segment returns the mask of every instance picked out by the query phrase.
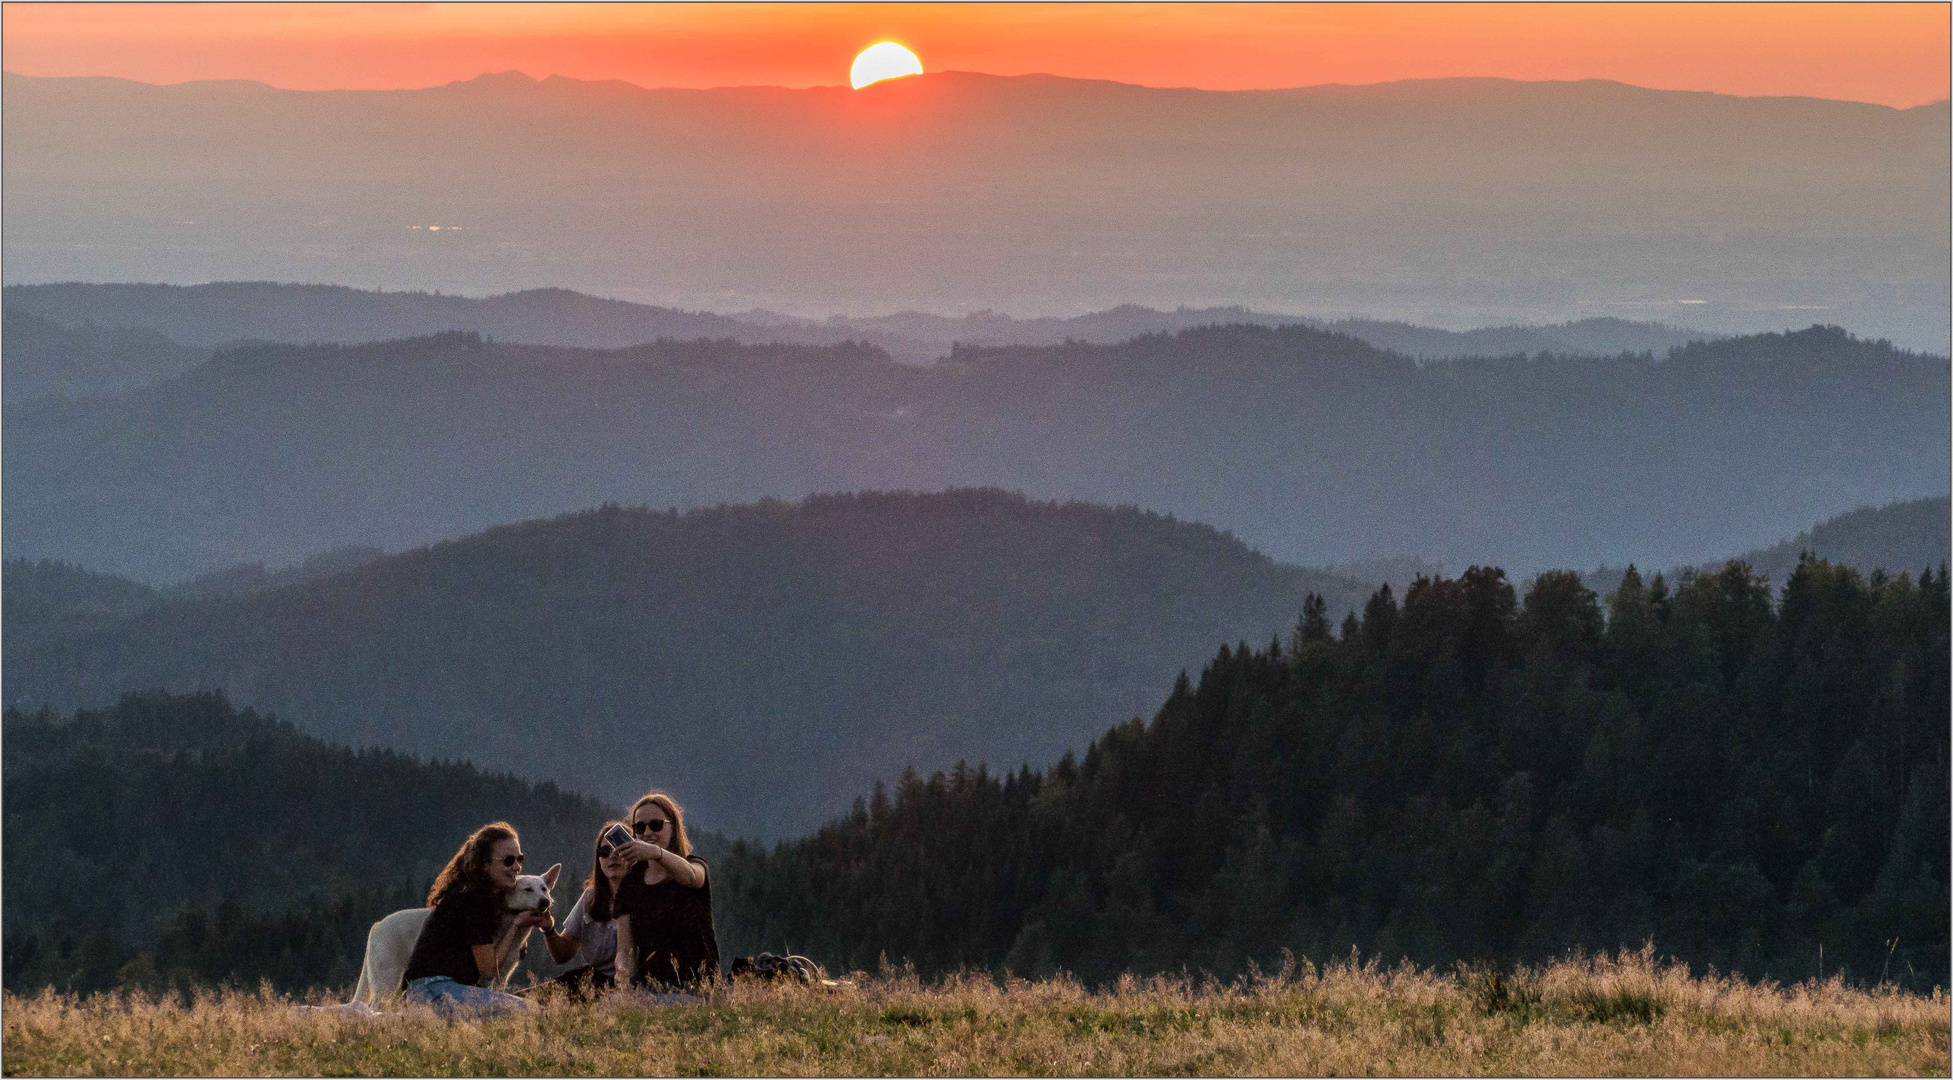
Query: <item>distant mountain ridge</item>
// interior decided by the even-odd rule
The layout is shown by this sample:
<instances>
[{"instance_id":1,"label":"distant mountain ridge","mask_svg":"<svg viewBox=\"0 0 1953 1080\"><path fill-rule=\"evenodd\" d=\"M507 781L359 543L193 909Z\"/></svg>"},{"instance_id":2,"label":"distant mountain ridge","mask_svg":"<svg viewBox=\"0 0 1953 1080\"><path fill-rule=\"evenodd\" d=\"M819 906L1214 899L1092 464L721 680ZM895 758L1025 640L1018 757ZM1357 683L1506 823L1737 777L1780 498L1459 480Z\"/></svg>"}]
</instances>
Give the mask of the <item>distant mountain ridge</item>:
<instances>
[{"instance_id":1,"label":"distant mountain ridge","mask_svg":"<svg viewBox=\"0 0 1953 1080\"><path fill-rule=\"evenodd\" d=\"M533 289L479 298L424 292L386 292L342 286L239 281L193 285L67 283L6 287L8 304L70 327L87 321L149 330L192 346L207 348L243 340L351 343L412 337L460 329L515 342L615 348L660 339L724 338L833 344L846 338L814 324L768 327L769 336L754 336L755 326L732 317L610 300L558 288Z\"/></svg>"},{"instance_id":2,"label":"distant mountain ridge","mask_svg":"<svg viewBox=\"0 0 1953 1080\"><path fill-rule=\"evenodd\" d=\"M1518 575L1550 566L1689 562L1774 541L1850 507L1945 493L1949 363L1825 329L1690 344L1664 358L1472 359L1426 364L1315 328L1235 326L1144 336L1120 343L959 348L949 362L925 367L896 363L874 347L667 342L614 351L511 344L461 333L353 346L248 345L230 350L179 378L109 399L12 408L5 428L4 542L10 556L64 560L162 585L238 563L287 563L347 544L394 550L605 502L691 507L838 491L1004 487L1043 498L1136 505L1221 527L1285 562L1319 566L1387 552L1459 567L1497 557Z\"/></svg>"},{"instance_id":3,"label":"distant mountain ridge","mask_svg":"<svg viewBox=\"0 0 1953 1080\"><path fill-rule=\"evenodd\" d=\"M1141 305L1358 312L1383 320L1482 326L1632 315L1742 334L1815 318L1936 352L1947 348L1948 105L1903 110L1850 102L1660 91L1611 83L1457 79L1235 93L1140 87L1100 81L942 72L864 88L665 90L509 73L420 90L303 93L238 82L153 86L121 80L5 77L8 282L326 280L486 294L550 284L690 309L1014 311L1034 315Z\"/></svg>"},{"instance_id":4,"label":"distant mountain ridge","mask_svg":"<svg viewBox=\"0 0 1953 1080\"><path fill-rule=\"evenodd\" d=\"M1422 360L1538 353L1597 356L1668 349L1721 335L1614 319L1591 319L1559 326L1505 326L1460 332L1358 319L1336 321L1252 311L1239 306L1159 311L1131 304L1074 317L1020 319L985 311L957 318L911 312L875 317L802 318L767 312L726 315L672 309L590 296L563 289L541 289L477 298L421 292L393 293L328 285L222 282L191 286L65 283L5 287L11 325L6 336L7 396L11 403L56 394L113 393L180 373L209 356L210 349L240 341L360 343L462 330L509 342L601 348L627 347L657 340L728 339L748 343L834 344L852 340L875 345L902 362L927 363L945 357L957 346L1057 345L1069 340L1112 343L1144 335L1218 324L1307 325L1328 328ZM103 346L84 343L119 334L119 353L141 358L116 362L98 357Z\"/></svg>"}]
</instances>

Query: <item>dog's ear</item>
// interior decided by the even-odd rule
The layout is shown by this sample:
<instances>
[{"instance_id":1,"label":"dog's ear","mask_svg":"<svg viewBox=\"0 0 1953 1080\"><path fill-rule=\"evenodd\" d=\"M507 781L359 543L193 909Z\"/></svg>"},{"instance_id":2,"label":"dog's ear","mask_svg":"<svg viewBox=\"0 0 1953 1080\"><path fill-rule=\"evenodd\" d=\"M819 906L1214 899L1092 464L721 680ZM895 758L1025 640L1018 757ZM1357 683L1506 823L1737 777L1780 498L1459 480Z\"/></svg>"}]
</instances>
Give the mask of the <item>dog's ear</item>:
<instances>
[{"instance_id":1,"label":"dog's ear","mask_svg":"<svg viewBox=\"0 0 1953 1080\"><path fill-rule=\"evenodd\" d=\"M559 877L563 865L559 863L553 865L546 870L542 876L542 880L548 888L553 889Z\"/></svg>"}]
</instances>

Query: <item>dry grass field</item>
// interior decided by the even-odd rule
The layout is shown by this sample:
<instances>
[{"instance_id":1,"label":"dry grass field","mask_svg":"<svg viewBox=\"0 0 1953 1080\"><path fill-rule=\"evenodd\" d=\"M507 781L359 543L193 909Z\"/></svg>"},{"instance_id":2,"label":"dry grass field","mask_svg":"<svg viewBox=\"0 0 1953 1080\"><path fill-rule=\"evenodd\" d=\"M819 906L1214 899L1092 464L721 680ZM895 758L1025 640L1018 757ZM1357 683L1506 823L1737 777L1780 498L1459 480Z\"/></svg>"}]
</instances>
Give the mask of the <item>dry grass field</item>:
<instances>
[{"instance_id":1,"label":"dry grass field","mask_svg":"<svg viewBox=\"0 0 1953 1080\"><path fill-rule=\"evenodd\" d=\"M1496 975L1489 970L1442 972L1339 962L1226 985L1130 979L1105 992L1091 992L1066 979L999 986L987 978L954 978L931 984L893 972L836 990L742 984L700 1003L664 1007L618 994L591 1006L547 1000L529 1016L488 1021L444 1022L424 1010L404 1009L370 1018L296 1013L289 1000L265 993L202 993L190 998L7 996L3 1004L6 1075L297 1074L340 1075L1351 1075L1429 1074L1948 1075L1948 997L1859 990L1834 981L1784 987L1690 974L1640 953Z\"/></svg>"}]
</instances>

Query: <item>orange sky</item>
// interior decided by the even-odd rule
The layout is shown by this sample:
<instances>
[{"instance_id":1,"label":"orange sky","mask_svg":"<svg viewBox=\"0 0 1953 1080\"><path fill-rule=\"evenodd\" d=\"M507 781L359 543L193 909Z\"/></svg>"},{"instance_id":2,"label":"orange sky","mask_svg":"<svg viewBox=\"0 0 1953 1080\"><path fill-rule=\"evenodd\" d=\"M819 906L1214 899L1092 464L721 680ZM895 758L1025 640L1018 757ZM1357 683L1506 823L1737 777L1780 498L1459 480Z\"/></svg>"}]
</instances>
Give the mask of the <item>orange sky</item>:
<instances>
[{"instance_id":1,"label":"orange sky","mask_svg":"<svg viewBox=\"0 0 1953 1080\"><path fill-rule=\"evenodd\" d=\"M152 82L241 77L301 89L427 86L499 69L666 86L844 84L853 53L877 39L896 38L916 50L928 70L968 70L1004 74L1040 72L1156 85L1235 89L1474 75L1530 79L1609 78L1650 87L1748 94L1799 94L1911 106L1949 96L1948 4L1429 4L1208 5L892 4L600 5L452 4L5 4L5 69L31 75L112 75Z\"/></svg>"}]
</instances>

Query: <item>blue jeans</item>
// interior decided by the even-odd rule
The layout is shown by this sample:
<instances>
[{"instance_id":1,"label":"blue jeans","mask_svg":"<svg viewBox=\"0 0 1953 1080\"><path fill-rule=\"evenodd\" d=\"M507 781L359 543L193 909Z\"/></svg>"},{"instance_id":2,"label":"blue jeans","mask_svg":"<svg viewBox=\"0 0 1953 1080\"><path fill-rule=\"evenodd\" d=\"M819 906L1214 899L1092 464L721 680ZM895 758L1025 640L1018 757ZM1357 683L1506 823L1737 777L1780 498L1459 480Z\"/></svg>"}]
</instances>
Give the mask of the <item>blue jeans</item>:
<instances>
[{"instance_id":1,"label":"blue jeans","mask_svg":"<svg viewBox=\"0 0 1953 1080\"><path fill-rule=\"evenodd\" d=\"M415 979L407 984L404 994L407 1000L432 1006L437 1012L450 1017L462 1013L481 1016L527 1011L531 1004L522 998L483 987L463 984L446 975Z\"/></svg>"}]
</instances>

